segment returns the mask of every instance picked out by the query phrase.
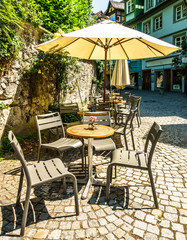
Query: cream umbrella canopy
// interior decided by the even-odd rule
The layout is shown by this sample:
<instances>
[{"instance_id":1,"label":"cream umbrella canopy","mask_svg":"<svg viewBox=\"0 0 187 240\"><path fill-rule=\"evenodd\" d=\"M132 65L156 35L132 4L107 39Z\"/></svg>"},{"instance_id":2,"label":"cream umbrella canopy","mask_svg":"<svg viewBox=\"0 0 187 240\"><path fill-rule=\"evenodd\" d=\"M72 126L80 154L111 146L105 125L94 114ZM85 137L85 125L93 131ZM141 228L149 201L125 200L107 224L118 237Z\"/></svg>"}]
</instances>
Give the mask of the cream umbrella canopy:
<instances>
[{"instance_id":1,"label":"cream umbrella canopy","mask_svg":"<svg viewBox=\"0 0 187 240\"><path fill-rule=\"evenodd\" d=\"M111 80L110 84L114 86L118 89L124 89L126 85L130 85L130 77L129 72L128 61L126 60L117 60L115 64Z\"/></svg>"},{"instance_id":2,"label":"cream umbrella canopy","mask_svg":"<svg viewBox=\"0 0 187 240\"><path fill-rule=\"evenodd\" d=\"M169 54L175 51L181 49L168 43L148 35L138 31L121 25L115 22L108 20L104 21L82 29L65 34L64 35L36 46L36 48L45 52L52 53L63 54L66 50L69 54L69 56L85 59L92 60L105 60L104 79L104 102L105 100L106 76L106 68L107 60L130 59L137 59L157 57L161 57Z\"/></svg>"}]
</instances>

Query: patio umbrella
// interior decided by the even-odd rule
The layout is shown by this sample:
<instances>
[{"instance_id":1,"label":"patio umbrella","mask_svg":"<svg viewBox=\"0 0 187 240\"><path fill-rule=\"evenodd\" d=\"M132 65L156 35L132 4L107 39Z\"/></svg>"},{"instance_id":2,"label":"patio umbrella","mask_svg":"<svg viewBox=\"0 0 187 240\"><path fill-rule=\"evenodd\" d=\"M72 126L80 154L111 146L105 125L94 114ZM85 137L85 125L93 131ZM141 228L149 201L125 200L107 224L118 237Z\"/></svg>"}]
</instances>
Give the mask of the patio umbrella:
<instances>
[{"instance_id":1,"label":"patio umbrella","mask_svg":"<svg viewBox=\"0 0 187 240\"><path fill-rule=\"evenodd\" d=\"M128 61L126 60L117 60L115 64L111 80L110 84L114 86L118 89L124 89L126 85L130 85L130 77L129 72Z\"/></svg>"},{"instance_id":2,"label":"patio umbrella","mask_svg":"<svg viewBox=\"0 0 187 240\"><path fill-rule=\"evenodd\" d=\"M130 59L137 59L157 57L161 57L169 54L175 51L181 49L168 43L148 35L138 31L121 25L115 22L108 20L104 21L82 29L65 34L64 35L36 46L36 48L45 52L61 54L64 54L64 50L68 52L70 56L91 60L105 60L104 79L104 102L105 100L106 76L106 68L107 60Z\"/></svg>"}]
</instances>

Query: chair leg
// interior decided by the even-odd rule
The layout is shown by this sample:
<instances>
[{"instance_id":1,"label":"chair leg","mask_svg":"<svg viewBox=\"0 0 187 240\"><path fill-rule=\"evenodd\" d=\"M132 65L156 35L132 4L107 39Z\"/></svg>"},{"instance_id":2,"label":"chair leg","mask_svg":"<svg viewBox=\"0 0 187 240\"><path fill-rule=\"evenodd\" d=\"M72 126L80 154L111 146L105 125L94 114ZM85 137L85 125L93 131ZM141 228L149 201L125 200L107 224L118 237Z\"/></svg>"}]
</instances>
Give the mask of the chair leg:
<instances>
[{"instance_id":1,"label":"chair leg","mask_svg":"<svg viewBox=\"0 0 187 240\"><path fill-rule=\"evenodd\" d=\"M75 176L72 175L73 184L74 194L75 204L76 214L78 217L79 213L79 209L78 194L77 185L77 181L75 177Z\"/></svg>"},{"instance_id":2,"label":"chair leg","mask_svg":"<svg viewBox=\"0 0 187 240\"><path fill-rule=\"evenodd\" d=\"M117 165L115 165L115 178L117 178ZM110 163L112 160L112 151L110 154ZM111 175L112 177L112 174ZM112 180L111 179L111 181L112 181Z\"/></svg>"},{"instance_id":3,"label":"chair leg","mask_svg":"<svg viewBox=\"0 0 187 240\"><path fill-rule=\"evenodd\" d=\"M157 209L159 207L156 194L154 182L151 170L150 168L148 171L151 185L152 189L153 196L154 200L155 206Z\"/></svg>"},{"instance_id":4,"label":"chair leg","mask_svg":"<svg viewBox=\"0 0 187 240\"><path fill-rule=\"evenodd\" d=\"M128 150L128 146L127 141L126 134L124 134L124 138L125 142L126 150Z\"/></svg>"},{"instance_id":5,"label":"chair leg","mask_svg":"<svg viewBox=\"0 0 187 240\"><path fill-rule=\"evenodd\" d=\"M19 184L17 196L16 205L18 205L20 201L22 187L24 174L23 172L23 168L21 171L21 172Z\"/></svg>"},{"instance_id":6,"label":"chair leg","mask_svg":"<svg viewBox=\"0 0 187 240\"><path fill-rule=\"evenodd\" d=\"M138 113L136 111L136 116L138 127L140 127L139 118L138 117Z\"/></svg>"},{"instance_id":7,"label":"chair leg","mask_svg":"<svg viewBox=\"0 0 187 240\"><path fill-rule=\"evenodd\" d=\"M138 110L138 116L140 124L141 124L141 118L139 108Z\"/></svg>"},{"instance_id":8,"label":"chair leg","mask_svg":"<svg viewBox=\"0 0 187 240\"><path fill-rule=\"evenodd\" d=\"M82 158L82 170L84 170L84 147L83 145L80 149L81 154Z\"/></svg>"},{"instance_id":9,"label":"chair leg","mask_svg":"<svg viewBox=\"0 0 187 240\"><path fill-rule=\"evenodd\" d=\"M110 184L112 180L112 169L113 165L109 165L107 169L107 176L106 191L106 202L108 202L109 198Z\"/></svg>"},{"instance_id":10,"label":"chair leg","mask_svg":"<svg viewBox=\"0 0 187 240\"><path fill-rule=\"evenodd\" d=\"M62 180L63 186L63 192L66 193L66 178L65 176Z\"/></svg>"},{"instance_id":11,"label":"chair leg","mask_svg":"<svg viewBox=\"0 0 187 240\"><path fill-rule=\"evenodd\" d=\"M25 231L25 227L26 225L28 212L29 204L30 195L31 191L31 186L27 186L26 196L25 200L24 209L22 220L21 232L20 235L23 236Z\"/></svg>"},{"instance_id":12,"label":"chair leg","mask_svg":"<svg viewBox=\"0 0 187 240\"><path fill-rule=\"evenodd\" d=\"M86 159L85 146L83 145L84 158L83 162L84 168L83 169L85 172L85 178L87 174L86 169Z\"/></svg>"},{"instance_id":13,"label":"chair leg","mask_svg":"<svg viewBox=\"0 0 187 240\"><path fill-rule=\"evenodd\" d=\"M135 150L135 145L134 140L133 131L131 129L131 137L133 146L133 150Z\"/></svg>"}]
</instances>

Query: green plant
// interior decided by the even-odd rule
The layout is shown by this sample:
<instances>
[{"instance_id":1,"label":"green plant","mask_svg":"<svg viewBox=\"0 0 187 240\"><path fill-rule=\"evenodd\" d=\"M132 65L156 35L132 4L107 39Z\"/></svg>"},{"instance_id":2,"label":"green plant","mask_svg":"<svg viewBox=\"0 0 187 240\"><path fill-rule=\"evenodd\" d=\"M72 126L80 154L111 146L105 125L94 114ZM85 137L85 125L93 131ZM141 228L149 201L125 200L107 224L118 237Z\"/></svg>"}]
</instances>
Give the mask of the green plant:
<instances>
[{"instance_id":1,"label":"green plant","mask_svg":"<svg viewBox=\"0 0 187 240\"><path fill-rule=\"evenodd\" d=\"M104 61L97 60L96 62L96 66L97 78L94 77L92 80L94 83L97 83L97 90L100 90L102 88L104 80Z\"/></svg>"},{"instance_id":2,"label":"green plant","mask_svg":"<svg viewBox=\"0 0 187 240\"><path fill-rule=\"evenodd\" d=\"M42 50L34 60L32 66L28 71L26 68L22 78L30 83L30 95L32 96L39 97L39 94L37 90L37 86L41 85L44 81L48 82L52 81L56 83L56 89L57 93L56 98L54 102L58 103L59 105L60 99L60 91L63 90L63 92L64 96L67 92L72 93L71 91L76 88L76 83L74 80L75 74L80 71L80 68L77 59L71 57L67 57L65 52L64 56L56 54L43 53Z\"/></svg>"},{"instance_id":3,"label":"green plant","mask_svg":"<svg viewBox=\"0 0 187 240\"><path fill-rule=\"evenodd\" d=\"M80 115L79 115L76 113L63 113L61 116L63 124L64 123L72 123L70 122L80 121L81 119ZM60 110L59 104L53 104L49 106L49 111L55 112L59 112Z\"/></svg>"},{"instance_id":4,"label":"green plant","mask_svg":"<svg viewBox=\"0 0 187 240\"><path fill-rule=\"evenodd\" d=\"M175 70L177 70L177 75L178 79L182 79L181 78L185 73L185 69L187 64L185 63L183 63L182 58L185 56L187 56L187 37L185 38L183 39L185 40L183 40L181 48L182 48L180 53L179 56L174 57L172 60L172 66L173 64L172 68Z\"/></svg>"},{"instance_id":5,"label":"green plant","mask_svg":"<svg viewBox=\"0 0 187 240\"><path fill-rule=\"evenodd\" d=\"M16 58L21 47L21 42L16 32L18 28L21 28L21 23L22 25L23 20L28 21L34 23L37 25L42 24L42 22L38 17L37 10L37 6L35 2L35 0L1 0L0 5L0 27L1 25L0 32L0 75L2 75L2 73L6 68L10 66L11 62Z\"/></svg>"},{"instance_id":6,"label":"green plant","mask_svg":"<svg viewBox=\"0 0 187 240\"><path fill-rule=\"evenodd\" d=\"M7 134L6 133L2 140L2 145L0 145L0 151L1 149L0 153L0 157L3 157L5 153L8 153L9 154L13 152L13 149L8 138ZM18 142L20 142L24 141L24 138L20 136L16 136L16 137L18 140Z\"/></svg>"},{"instance_id":7,"label":"green plant","mask_svg":"<svg viewBox=\"0 0 187 240\"><path fill-rule=\"evenodd\" d=\"M9 107L10 106L4 103L5 102L0 102L0 110L4 109L8 109Z\"/></svg>"},{"instance_id":8,"label":"green plant","mask_svg":"<svg viewBox=\"0 0 187 240\"><path fill-rule=\"evenodd\" d=\"M76 113L65 113L61 115L62 121L64 123L69 123L77 121L80 121L81 120L80 116Z\"/></svg>"},{"instance_id":9,"label":"green plant","mask_svg":"<svg viewBox=\"0 0 187 240\"><path fill-rule=\"evenodd\" d=\"M57 32L60 27L64 32L69 32L75 30L79 28L82 28L93 23L93 19L91 15L92 4L92 0L86 0L82 1L76 0L57 0L59 1L53 0L35 0L35 1L38 6L38 10L41 14L41 18L43 22L42 26L52 32Z\"/></svg>"}]
</instances>

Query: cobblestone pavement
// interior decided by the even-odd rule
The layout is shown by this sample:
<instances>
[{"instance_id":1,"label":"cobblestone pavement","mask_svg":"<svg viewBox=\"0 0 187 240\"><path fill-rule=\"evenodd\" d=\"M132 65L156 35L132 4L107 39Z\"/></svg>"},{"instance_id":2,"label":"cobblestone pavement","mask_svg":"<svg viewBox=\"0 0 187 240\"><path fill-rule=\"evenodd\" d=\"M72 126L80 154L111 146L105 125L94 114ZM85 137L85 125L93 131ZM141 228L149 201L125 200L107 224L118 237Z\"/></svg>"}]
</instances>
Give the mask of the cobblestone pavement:
<instances>
[{"instance_id":1,"label":"cobblestone pavement","mask_svg":"<svg viewBox=\"0 0 187 240\"><path fill-rule=\"evenodd\" d=\"M129 240L138 239L165 240L169 239L186 240L187 226L187 170L186 166L187 146L187 98L181 94L168 93L161 95L158 93L139 91L134 91L131 93L142 96L141 108L142 120L141 128L136 127L134 132L136 147L137 150L143 150L143 146L147 132L154 121L158 122L162 127L164 131L160 139L155 152L152 165L153 176L154 176L159 204L159 209L154 209L153 199L147 173L139 170L119 168L117 178L113 180L113 186L110 193L110 203L105 203L105 187L93 186L90 192L87 200L81 200L81 195L84 189L84 185L78 185L80 206L80 216L75 216L72 184L68 184L68 194L64 197L60 182L55 182L51 184L35 188L32 193L30 204L28 220L24 238L23 239L86 239L103 240L124 239ZM19 175L19 162L12 157L8 159L0 162L0 202L1 206L0 217L0 239L21 239L19 236L22 212L22 208L15 206ZM74 159L80 163L80 155L78 151L65 153L64 160L66 164L71 160L71 164L75 163ZM98 176L105 179L107 164L97 166ZM107 162L109 158L99 154L93 157L96 164ZM117 147L123 147L123 138L115 137ZM21 201L23 201L26 188L24 184ZM32 157L36 161L36 150L33 150Z\"/></svg>"}]
</instances>

